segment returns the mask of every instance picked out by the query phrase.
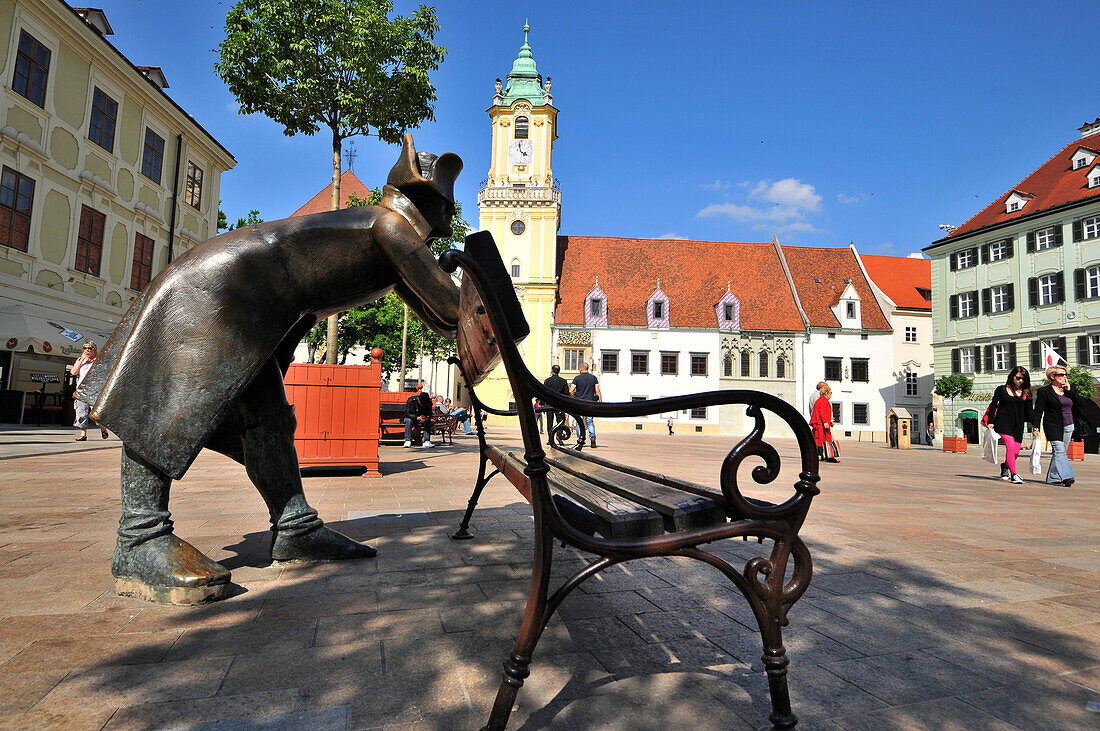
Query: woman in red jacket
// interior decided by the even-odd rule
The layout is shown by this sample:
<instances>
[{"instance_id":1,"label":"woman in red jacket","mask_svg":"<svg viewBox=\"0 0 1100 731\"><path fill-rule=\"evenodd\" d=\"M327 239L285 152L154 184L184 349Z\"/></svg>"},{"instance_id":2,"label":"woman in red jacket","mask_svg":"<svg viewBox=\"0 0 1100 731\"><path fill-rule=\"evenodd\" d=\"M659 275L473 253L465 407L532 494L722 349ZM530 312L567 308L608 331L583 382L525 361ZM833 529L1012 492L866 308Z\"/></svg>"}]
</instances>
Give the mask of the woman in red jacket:
<instances>
[{"instance_id":1,"label":"woman in red jacket","mask_svg":"<svg viewBox=\"0 0 1100 731\"><path fill-rule=\"evenodd\" d=\"M827 456L826 446L832 442L831 429L833 424L832 415L832 408L830 400L832 392L828 384L823 382L819 386L818 390L819 396L814 403L809 423L812 429L819 454L827 462L838 462L835 456Z\"/></svg>"}]
</instances>

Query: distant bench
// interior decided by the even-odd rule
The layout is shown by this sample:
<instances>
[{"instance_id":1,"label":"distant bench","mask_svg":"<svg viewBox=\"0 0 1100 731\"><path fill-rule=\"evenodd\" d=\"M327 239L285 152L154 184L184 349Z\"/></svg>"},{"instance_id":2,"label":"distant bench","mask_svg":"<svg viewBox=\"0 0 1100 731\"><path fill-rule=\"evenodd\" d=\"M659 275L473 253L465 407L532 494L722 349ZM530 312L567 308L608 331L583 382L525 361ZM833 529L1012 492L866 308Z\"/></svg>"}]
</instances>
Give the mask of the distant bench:
<instances>
[{"instance_id":1,"label":"distant bench","mask_svg":"<svg viewBox=\"0 0 1100 731\"><path fill-rule=\"evenodd\" d=\"M818 491L818 460L812 434L805 420L791 405L769 394L743 390L714 392L628 403L598 403L575 400L548 390L527 370L516 346L529 330L492 237L483 231L467 238L464 252L448 251L439 260L446 271L463 270L457 357L451 358L469 387L480 450L479 473L466 511L453 539L468 539L471 517L486 483L497 474L502 475L533 505L535 556L529 596L515 647L503 665L503 679L486 728L504 729L542 632L564 598L586 580L610 566L636 558L678 556L698 559L716 568L736 585L748 602L760 627L772 705L771 722L782 729L796 725L787 687L788 659L781 639L789 608L805 593L813 573L809 551L797 534ZM549 435L549 456L540 441L535 411L561 410L577 417L633 417L721 404L743 404L755 425L727 456L720 471L721 491L564 447L568 429L563 423ZM780 475L780 458L774 447L763 440L766 413L784 422L795 436L800 457L791 497L779 505L743 496L738 486L738 469L749 456L764 461L750 470L752 479L766 485ZM595 556L593 560L550 594L551 561L555 539ZM772 545L740 569L699 547L726 538L754 538ZM516 410L501 410L481 402L474 388L503 360ZM519 417L524 449L511 449L487 444L482 414ZM536 410L535 399L547 406Z\"/></svg>"}]
</instances>

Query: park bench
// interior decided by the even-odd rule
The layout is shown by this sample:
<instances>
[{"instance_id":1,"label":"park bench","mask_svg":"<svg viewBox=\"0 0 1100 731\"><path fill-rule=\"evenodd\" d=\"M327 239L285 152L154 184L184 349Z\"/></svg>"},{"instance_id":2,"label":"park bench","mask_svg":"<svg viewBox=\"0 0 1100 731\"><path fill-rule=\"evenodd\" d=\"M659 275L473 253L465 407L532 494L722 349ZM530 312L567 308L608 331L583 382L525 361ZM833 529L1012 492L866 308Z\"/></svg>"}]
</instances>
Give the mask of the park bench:
<instances>
[{"instance_id":1,"label":"park bench","mask_svg":"<svg viewBox=\"0 0 1100 731\"><path fill-rule=\"evenodd\" d=\"M812 434L805 420L791 405L771 395L747 390L718 391L629 403L584 402L549 391L525 366L516 345L529 330L491 234L480 232L467 238L465 251L447 251L439 261L446 271L462 270L463 283L456 363L470 391L480 452L478 477L455 539L471 538L470 521L485 484L498 473L504 476L532 506L534 521L534 563L529 595L515 647L503 664L503 679L486 728L504 729L542 632L562 601L579 585L602 570L628 560L662 556L694 558L714 567L737 587L748 602L759 626L772 706L769 718L775 727L790 728L798 722L791 709L786 677L788 662L780 629L787 624L787 612L807 589L812 573L810 554L797 534L818 489L818 460ZM534 399L544 404L538 411L558 409L579 417L634 417L720 404L743 404L755 425L734 447L721 465L721 491L564 447L565 429L556 429L544 446L536 425ZM765 415L782 420L795 436L800 455L791 495L780 504L744 496L738 486L739 468L750 456L761 462L749 471L754 482L767 485L779 477L781 460L775 448L764 440ZM591 562L550 593L551 560L555 539L594 556ZM500 361L504 364L516 408L498 409L479 400L475 388ZM482 422L484 413L517 417L523 440L523 451L488 444ZM761 551L740 569L701 546L727 538L758 539Z\"/></svg>"}]
</instances>

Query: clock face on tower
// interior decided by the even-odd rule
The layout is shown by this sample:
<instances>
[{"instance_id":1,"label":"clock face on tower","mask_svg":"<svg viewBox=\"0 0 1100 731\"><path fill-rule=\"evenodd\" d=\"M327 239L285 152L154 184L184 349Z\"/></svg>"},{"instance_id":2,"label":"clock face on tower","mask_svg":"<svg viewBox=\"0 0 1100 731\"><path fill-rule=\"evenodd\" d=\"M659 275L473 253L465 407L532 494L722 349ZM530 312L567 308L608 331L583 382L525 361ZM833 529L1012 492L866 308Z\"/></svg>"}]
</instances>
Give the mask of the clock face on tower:
<instances>
[{"instance_id":1,"label":"clock face on tower","mask_svg":"<svg viewBox=\"0 0 1100 731\"><path fill-rule=\"evenodd\" d=\"M512 141L509 146L509 162L514 163L525 164L530 162L532 158L532 145L530 139L521 139Z\"/></svg>"}]
</instances>

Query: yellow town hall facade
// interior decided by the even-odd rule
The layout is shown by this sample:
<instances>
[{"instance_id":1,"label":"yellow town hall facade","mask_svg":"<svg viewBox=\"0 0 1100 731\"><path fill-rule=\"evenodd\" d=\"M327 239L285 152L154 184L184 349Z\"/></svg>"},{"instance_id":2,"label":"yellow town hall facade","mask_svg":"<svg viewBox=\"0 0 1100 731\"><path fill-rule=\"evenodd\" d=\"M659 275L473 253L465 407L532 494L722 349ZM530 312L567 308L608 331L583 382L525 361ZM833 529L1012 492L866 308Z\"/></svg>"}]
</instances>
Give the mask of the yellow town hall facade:
<instances>
[{"instance_id":1,"label":"yellow town hall facade","mask_svg":"<svg viewBox=\"0 0 1100 731\"><path fill-rule=\"evenodd\" d=\"M493 233L505 265L509 270L532 332L520 347L527 365L535 375L548 376L554 353L551 326L556 300L556 237L560 225L561 195L553 175L551 163L553 144L557 136L557 109L552 105L551 80L542 81L526 38L530 28L524 25L525 40L504 85L497 78L493 104L488 110L492 127L491 163L485 187L478 193L479 229ZM502 406L513 399L502 367L496 370L479 389L479 394L490 404Z\"/></svg>"}]
</instances>

